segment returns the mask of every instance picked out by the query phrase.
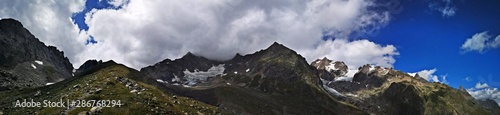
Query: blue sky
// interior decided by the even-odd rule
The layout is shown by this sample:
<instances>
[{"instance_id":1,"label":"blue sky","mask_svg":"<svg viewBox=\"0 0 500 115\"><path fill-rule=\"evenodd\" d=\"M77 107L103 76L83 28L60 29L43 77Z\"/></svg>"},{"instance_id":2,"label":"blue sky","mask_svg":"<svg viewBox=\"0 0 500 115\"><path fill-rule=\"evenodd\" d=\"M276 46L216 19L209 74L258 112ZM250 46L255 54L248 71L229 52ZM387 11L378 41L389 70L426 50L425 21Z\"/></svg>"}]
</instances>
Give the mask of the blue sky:
<instances>
[{"instance_id":1,"label":"blue sky","mask_svg":"<svg viewBox=\"0 0 500 115\"><path fill-rule=\"evenodd\" d=\"M73 14L73 16L71 18L78 27L82 30L88 30L89 28L88 26L85 22L85 17L87 13L91 12L92 9L100 10L103 9L118 9L122 8L121 6L115 7L112 5L106 0L89 0L85 1L85 6L83 10L83 11ZM94 44L98 43L94 38L93 36L89 36L89 38L86 42L86 44Z\"/></svg>"},{"instance_id":2,"label":"blue sky","mask_svg":"<svg viewBox=\"0 0 500 115\"><path fill-rule=\"evenodd\" d=\"M401 13L393 15L392 21L378 33L371 35L369 39L377 43L392 44L396 46L401 55L397 56L395 66L396 69L409 72L436 68L435 76L447 75L446 78L450 85L457 88L461 85L467 88L474 87L477 82L487 83L493 87L500 87L500 84L494 82L500 81L500 52L499 48L486 50L481 53L476 51L461 53L460 48L468 38L471 38L474 34L487 31L493 38L500 34L500 1L496 0L478 0L476 1L462 1L454 3L457 10L455 15L451 16L444 16L439 12L430 10L428 2L416 1L403 1L402 5L404 9ZM466 76L472 79L470 81L465 81Z\"/></svg>"}]
</instances>

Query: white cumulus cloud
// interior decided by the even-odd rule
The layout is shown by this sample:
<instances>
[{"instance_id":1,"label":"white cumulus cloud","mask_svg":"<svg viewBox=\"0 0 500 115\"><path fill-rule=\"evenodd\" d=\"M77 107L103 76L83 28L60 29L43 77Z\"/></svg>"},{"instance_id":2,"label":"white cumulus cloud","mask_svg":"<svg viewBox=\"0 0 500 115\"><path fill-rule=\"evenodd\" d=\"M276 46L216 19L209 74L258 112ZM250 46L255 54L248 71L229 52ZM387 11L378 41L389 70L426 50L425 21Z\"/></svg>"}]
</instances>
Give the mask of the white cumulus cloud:
<instances>
[{"instance_id":1,"label":"white cumulus cloud","mask_svg":"<svg viewBox=\"0 0 500 115\"><path fill-rule=\"evenodd\" d=\"M491 40L492 36L487 33L489 32L485 31L484 32L478 33L477 33L471 37L473 38L468 38L461 47L462 52L466 52L475 51L482 53L487 49L491 49L500 47L500 35L499 35L493 40Z\"/></svg>"},{"instance_id":2,"label":"white cumulus cloud","mask_svg":"<svg viewBox=\"0 0 500 115\"><path fill-rule=\"evenodd\" d=\"M36 36L49 45L53 45L64 51L76 68L88 59L114 60L137 69L157 62L166 58L175 59L189 52L212 59L223 60L229 59L237 53L246 54L251 53L267 47L276 41L289 47L305 57L309 61L325 56L337 60L342 60L354 67L369 63L389 67L395 62L394 56L399 54L394 46L387 44L379 44L366 40L356 40L348 37L353 33L369 33L382 27L390 22L390 11L378 10L374 7L385 7L373 1L361 0L316 0L312 1L292 0L283 1L273 0L254 0L250 1L236 0L217 0L213 1L197 0L167 0L163 1L149 0L111 0L110 4L121 9L110 9L92 10L86 14L85 22L89 27L88 31L80 31L70 18L74 13L82 11L85 1L81 0L75 1L19 1L3 1L0 8L0 16L4 18L11 17L19 20ZM92 35L98 43L85 45L85 41ZM322 38L326 34L336 39L324 41ZM334 48L344 49L349 51L341 51Z\"/></svg>"},{"instance_id":3,"label":"white cumulus cloud","mask_svg":"<svg viewBox=\"0 0 500 115\"><path fill-rule=\"evenodd\" d=\"M354 66L360 63L378 63L385 66L392 66L395 60L392 56L397 54L396 48L391 45L382 46L367 40L362 40L351 42L346 40L351 32L368 32L383 26L391 20L388 11L372 11L367 8L377 6L374 2L362 0L348 0L286 1L257 0L253 1L226 0L212 1L195 1L130 1L119 10L107 9L91 11L86 17L86 22L89 26L88 34L93 36L99 42L90 46L78 56L77 63L81 63L88 58L107 59L113 59L118 62L122 62L135 68L139 68L159 61L166 58L178 58L189 51L211 59L222 60L231 59L236 53L247 54L267 47L276 41L296 50L310 61L326 54L313 54L309 52L328 53L334 53L320 51L325 45L340 44L347 44L345 49L355 49L363 45L367 45L374 50L366 48L362 51L349 53L368 53L366 54L343 54L347 57L366 56L359 62L352 61ZM326 29L338 40L325 41L321 39ZM345 60L350 58L341 58Z\"/></svg>"},{"instance_id":4,"label":"white cumulus cloud","mask_svg":"<svg viewBox=\"0 0 500 115\"><path fill-rule=\"evenodd\" d=\"M487 83L480 84L482 83L478 82L475 86L476 89L480 89L489 87Z\"/></svg>"},{"instance_id":5,"label":"white cumulus cloud","mask_svg":"<svg viewBox=\"0 0 500 115\"><path fill-rule=\"evenodd\" d=\"M447 75L440 75L442 76L435 75L435 73L437 70L435 67L434 69L426 70L422 70L417 72L409 73L407 73L411 76L414 76L415 78L416 73L417 74L424 79L428 81L436 82L440 82L446 84L448 84L448 81L446 79Z\"/></svg>"},{"instance_id":6,"label":"white cumulus cloud","mask_svg":"<svg viewBox=\"0 0 500 115\"><path fill-rule=\"evenodd\" d=\"M349 68L357 68L365 64L371 64L386 67L392 67L396 60L392 57L399 54L396 48L392 45L382 45L366 40L358 40L350 41L343 39L338 39L334 40L330 40L322 43L318 45L317 49L309 49L309 51L303 51L306 59L313 59L316 57L326 57L332 60L338 60L343 61L347 64Z\"/></svg>"},{"instance_id":7,"label":"white cumulus cloud","mask_svg":"<svg viewBox=\"0 0 500 115\"><path fill-rule=\"evenodd\" d=\"M500 92L497 88L489 87L489 85L485 83L482 84L478 82L475 87L467 89L468 93L472 96L478 100L492 99L493 100L499 104L500 102Z\"/></svg>"}]
</instances>

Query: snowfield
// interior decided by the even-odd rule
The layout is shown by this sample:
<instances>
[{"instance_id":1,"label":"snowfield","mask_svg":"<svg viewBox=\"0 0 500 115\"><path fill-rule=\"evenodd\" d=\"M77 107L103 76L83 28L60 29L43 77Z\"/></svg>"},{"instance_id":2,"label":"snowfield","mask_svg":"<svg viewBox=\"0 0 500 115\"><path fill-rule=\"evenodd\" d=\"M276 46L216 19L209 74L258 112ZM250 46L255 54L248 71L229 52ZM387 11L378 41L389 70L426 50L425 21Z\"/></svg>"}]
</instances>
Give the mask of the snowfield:
<instances>
[{"instance_id":1,"label":"snowfield","mask_svg":"<svg viewBox=\"0 0 500 115\"><path fill-rule=\"evenodd\" d=\"M186 80L187 81L183 84L186 84L186 82L188 86L196 85L198 83L202 82L207 81L208 78L214 77L220 75L224 75L224 73L223 73L225 69L224 66L224 64L221 64L217 66L212 66L211 68L206 71L200 71L196 70L193 72L191 72L186 69L184 72L184 77Z\"/></svg>"}]
</instances>

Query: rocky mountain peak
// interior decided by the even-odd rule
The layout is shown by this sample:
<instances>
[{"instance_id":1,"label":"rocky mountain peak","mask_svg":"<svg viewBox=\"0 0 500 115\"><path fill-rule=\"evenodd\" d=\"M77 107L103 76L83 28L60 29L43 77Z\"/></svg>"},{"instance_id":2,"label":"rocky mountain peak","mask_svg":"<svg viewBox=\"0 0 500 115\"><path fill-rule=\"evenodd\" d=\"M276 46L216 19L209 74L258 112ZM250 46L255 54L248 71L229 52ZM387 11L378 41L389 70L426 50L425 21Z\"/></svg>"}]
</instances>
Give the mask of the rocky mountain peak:
<instances>
[{"instance_id":1,"label":"rocky mountain peak","mask_svg":"<svg viewBox=\"0 0 500 115\"><path fill-rule=\"evenodd\" d=\"M417 72L414 77L416 78L420 78L420 76Z\"/></svg>"},{"instance_id":2,"label":"rocky mountain peak","mask_svg":"<svg viewBox=\"0 0 500 115\"><path fill-rule=\"evenodd\" d=\"M182 55L182 58L186 58L191 59L191 58L195 58L199 57L190 52L186 53L183 57Z\"/></svg>"},{"instance_id":3,"label":"rocky mountain peak","mask_svg":"<svg viewBox=\"0 0 500 115\"><path fill-rule=\"evenodd\" d=\"M96 61L98 60L93 59L95 60L88 60L77 69L76 70L75 74L79 74L83 72L87 71L93 68L99 64L102 63L102 60Z\"/></svg>"},{"instance_id":4,"label":"rocky mountain peak","mask_svg":"<svg viewBox=\"0 0 500 115\"><path fill-rule=\"evenodd\" d=\"M366 64L364 65L359 68L358 67L359 72L361 72L367 74L372 70L372 65L368 64Z\"/></svg>"},{"instance_id":5,"label":"rocky mountain peak","mask_svg":"<svg viewBox=\"0 0 500 115\"><path fill-rule=\"evenodd\" d=\"M342 61L335 61L334 64L335 64L334 67L340 70L345 72L346 73L348 69L348 66Z\"/></svg>"},{"instance_id":6,"label":"rocky mountain peak","mask_svg":"<svg viewBox=\"0 0 500 115\"><path fill-rule=\"evenodd\" d=\"M459 87L459 91L466 92L468 91L461 85ZM417 73L417 75L418 75L418 74Z\"/></svg>"},{"instance_id":7,"label":"rocky mountain peak","mask_svg":"<svg viewBox=\"0 0 500 115\"><path fill-rule=\"evenodd\" d=\"M47 46L27 30L23 26L19 21L12 19L2 19L0 22L0 70L2 70L2 74L0 74L0 78L8 78L8 79L0 80L0 87L17 87L21 88L28 87L36 87L45 85L46 83L57 82L72 76L71 73L73 67L68 58L64 57L64 53L53 46ZM10 80L16 81L11 83Z\"/></svg>"},{"instance_id":8,"label":"rocky mountain peak","mask_svg":"<svg viewBox=\"0 0 500 115\"><path fill-rule=\"evenodd\" d=\"M271 53L275 53L279 54L287 52L296 52L287 47L283 45L276 42L273 43L273 44L263 51L265 51Z\"/></svg>"},{"instance_id":9,"label":"rocky mountain peak","mask_svg":"<svg viewBox=\"0 0 500 115\"><path fill-rule=\"evenodd\" d=\"M329 60L329 59L325 57L321 59L318 59L312 62L311 65L317 68L317 69L324 70L325 70L326 67L331 65L332 61L333 60Z\"/></svg>"},{"instance_id":10,"label":"rocky mountain peak","mask_svg":"<svg viewBox=\"0 0 500 115\"><path fill-rule=\"evenodd\" d=\"M1 26L0 27L5 28L17 28L21 27L21 28L23 27L22 23L14 19L8 18L4 19L1 19L0 21L0 25L3 25Z\"/></svg>"},{"instance_id":11,"label":"rocky mountain peak","mask_svg":"<svg viewBox=\"0 0 500 115\"><path fill-rule=\"evenodd\" d=\"M324 58L313 61L310 65L316 68L320 73L320 77L325 80L331 81L336 77L341 77L345 75L348 71L348 67L347 66L344 62L340 61L336 61L334 62L326 57L324 57Z\"/></svg>"}]
</instances>

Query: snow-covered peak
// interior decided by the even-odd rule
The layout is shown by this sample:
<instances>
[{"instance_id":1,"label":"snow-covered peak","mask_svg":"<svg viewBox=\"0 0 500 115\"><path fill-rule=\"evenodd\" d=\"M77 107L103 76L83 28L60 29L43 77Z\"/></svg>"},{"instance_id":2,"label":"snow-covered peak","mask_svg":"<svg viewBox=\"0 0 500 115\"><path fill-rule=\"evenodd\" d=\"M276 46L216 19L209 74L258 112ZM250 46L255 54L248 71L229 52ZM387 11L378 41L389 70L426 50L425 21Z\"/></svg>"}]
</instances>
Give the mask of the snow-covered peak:
<instances>
[{"instance_id":1,"label":"snow-covered peak","mask_svg":"<svg viewBox=\"0 0 500 115\"><path fill-rule=\"evenodd\" d=\"M335 65L330 63L332 63L332 60L330 60L325 57L326 58L320 59L318 59L311 63L311 65L317 68L318 69L326 69L326 67L330 65ZM330 67L331 68L334 66Z\"/></svg>"}]
</instances>

